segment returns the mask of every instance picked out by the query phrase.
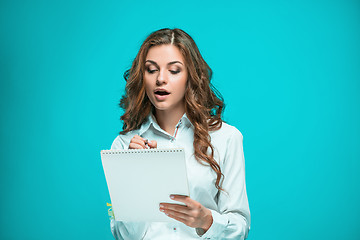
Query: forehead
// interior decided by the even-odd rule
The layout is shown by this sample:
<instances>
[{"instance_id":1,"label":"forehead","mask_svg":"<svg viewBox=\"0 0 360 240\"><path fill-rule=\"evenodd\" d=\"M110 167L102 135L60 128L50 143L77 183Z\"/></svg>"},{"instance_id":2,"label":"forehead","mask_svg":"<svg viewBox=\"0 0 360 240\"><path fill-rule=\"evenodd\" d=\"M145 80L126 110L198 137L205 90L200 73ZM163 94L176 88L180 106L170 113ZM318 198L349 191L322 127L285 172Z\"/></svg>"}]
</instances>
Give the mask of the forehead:
<instances>
[{"instance_id":1,"label":"forehead","mask_svg":"<svg viewBox=\"0 0 360 240\"><path fill-rule=\"evenodd\" d=\"M154 46L150 48L147 54L146 59L147 60L151 60L156 62L159 64L163 63L166 64L170 62L177 61L181 61L184 65L184 59L180 51L176 46L168 44L169 45L164 45Z\"/></svg>"}]
</instances>

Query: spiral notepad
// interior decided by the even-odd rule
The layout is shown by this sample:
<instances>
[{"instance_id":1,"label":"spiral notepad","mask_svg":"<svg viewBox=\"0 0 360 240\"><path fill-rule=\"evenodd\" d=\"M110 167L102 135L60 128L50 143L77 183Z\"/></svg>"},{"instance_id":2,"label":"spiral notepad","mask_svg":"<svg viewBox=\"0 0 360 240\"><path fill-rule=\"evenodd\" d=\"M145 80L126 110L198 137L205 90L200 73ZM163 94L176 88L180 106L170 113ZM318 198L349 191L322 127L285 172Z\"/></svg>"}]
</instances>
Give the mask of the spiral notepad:
<instances>
[{"instance_id":1,"label":"spiral notepad","mask_svg":"<svg viewBox=\"0 0 360 240\"><path fill-rule=\"evenodd\" d=\"M101 157L113 209L116 221L148 221L155 222L174 221L163 213L159 211L159 203L164 202L175 203L169 198L170 194L177 194L189 196L189 191L186 172L185 158L184 149L146 149L114 150L101 150Z\"/></svg>"}]
</instances>

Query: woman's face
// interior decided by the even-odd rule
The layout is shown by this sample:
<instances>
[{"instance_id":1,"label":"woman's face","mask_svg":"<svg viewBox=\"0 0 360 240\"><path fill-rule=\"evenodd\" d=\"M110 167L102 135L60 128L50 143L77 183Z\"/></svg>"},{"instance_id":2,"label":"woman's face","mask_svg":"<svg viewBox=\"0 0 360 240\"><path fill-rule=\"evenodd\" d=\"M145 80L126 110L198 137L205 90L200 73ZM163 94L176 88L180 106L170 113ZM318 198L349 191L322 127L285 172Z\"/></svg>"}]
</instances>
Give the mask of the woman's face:
<instances>
[{"instance_id":1,"label":"woman's face","mask_svg":"<svg viewBox=\"0 0 360 240\"><path fill-rule=\"evenodd\" d=\"M179 49L175 45L167 45L154 46L150 48L146 57L144 78L146 91L148 97L156 110L175 112L179 111L183 112L185 111L184 98L186 85L188 77L188 74L183 57Z\"/></svg>"}]
</instances>

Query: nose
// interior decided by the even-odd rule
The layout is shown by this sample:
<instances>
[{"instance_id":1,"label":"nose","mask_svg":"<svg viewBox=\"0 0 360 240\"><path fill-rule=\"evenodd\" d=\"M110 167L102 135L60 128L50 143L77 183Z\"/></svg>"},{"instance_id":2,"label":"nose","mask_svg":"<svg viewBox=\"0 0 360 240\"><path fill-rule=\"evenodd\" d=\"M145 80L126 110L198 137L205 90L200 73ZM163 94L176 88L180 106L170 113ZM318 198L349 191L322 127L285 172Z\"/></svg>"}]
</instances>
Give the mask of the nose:
<instances>
[{"instance_id":1,"label":"nose","mask_svg":"<svg viewBox=\"0 0 360 240\"><path fill-rule=\"evenodd\" d=\"M167 78L165 70L160 70L158 75L157 77L156 84L160 86L161 85L162 85L167 82Z\"/></svg>"}]
</instances>

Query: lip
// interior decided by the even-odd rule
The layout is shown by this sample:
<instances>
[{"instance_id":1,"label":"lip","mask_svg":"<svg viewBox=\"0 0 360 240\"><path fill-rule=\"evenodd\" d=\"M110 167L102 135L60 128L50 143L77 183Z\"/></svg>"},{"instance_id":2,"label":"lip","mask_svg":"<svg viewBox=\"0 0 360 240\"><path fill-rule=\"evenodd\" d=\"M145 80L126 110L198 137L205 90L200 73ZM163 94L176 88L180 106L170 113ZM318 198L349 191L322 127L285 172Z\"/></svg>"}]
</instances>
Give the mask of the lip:
<instances>
[{"instance_id":1,"label":"lip","mask_svg":"<svg viewBox=\"0 0 360 240\"><path fill-rule=\"evenodd\" d=\"M171 93L167 90L163 88L156 88L154 91L155 98L159 101L164 101ZM165 95L156 94L157 91L162 91L167 93L169 94Z\"/></svg>"},{"instance_id":2,"label":"lip","mask_svg":"<svg viewBox=\"0 0 360 240\"><path fill-rule=\"evenodd\" d=\"M170 94L170 92L164 88L156 88L154 91L154 93L158 91L162 91L166 92Z\"/></svg>"}]
</instances>

